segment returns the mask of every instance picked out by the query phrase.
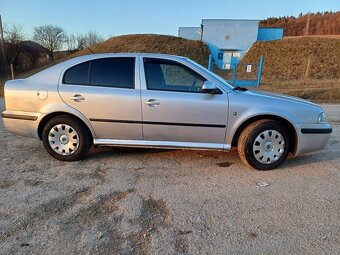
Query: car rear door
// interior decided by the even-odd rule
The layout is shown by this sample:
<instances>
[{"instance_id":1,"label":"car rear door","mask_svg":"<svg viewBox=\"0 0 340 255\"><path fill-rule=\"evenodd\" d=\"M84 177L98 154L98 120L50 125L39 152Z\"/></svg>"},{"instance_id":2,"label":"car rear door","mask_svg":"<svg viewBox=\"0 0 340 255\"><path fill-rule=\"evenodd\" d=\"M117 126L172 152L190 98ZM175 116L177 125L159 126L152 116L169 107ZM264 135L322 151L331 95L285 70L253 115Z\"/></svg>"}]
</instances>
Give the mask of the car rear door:
<instances>
[{"instance_id":1,"label":"car rear door","mask_svg":"<svg viewBox=\"0 0 340 255\"><path fill-rule=\"evenodd\" d=\"M63 100L70 106L76 109L89 119L94 129L97 138L104 139L132 139L143 140L142 127L140 87L138 67L135 57L111 57L96 59L79 64L70 68L64 72L63 79L59 86L59 92Z\"/></svg>"},{"instance_id":2,"label":"car rear door","mask_svg":"<svg viewBox=\"0 0 340 255\"><path fill-rule=\"evenodd\" d=\"M158 58L150 58L144 57L142 61L141 72L141 83L143 122L143 132L145 140L163 141L180 142L179 146L223 148L226 131L228 107L228 98L227 93L221 90L219 94L211 94L201 93L200 89L206 79L202 76L184 64L176 61Z\"/></svg>"}]
</instances>

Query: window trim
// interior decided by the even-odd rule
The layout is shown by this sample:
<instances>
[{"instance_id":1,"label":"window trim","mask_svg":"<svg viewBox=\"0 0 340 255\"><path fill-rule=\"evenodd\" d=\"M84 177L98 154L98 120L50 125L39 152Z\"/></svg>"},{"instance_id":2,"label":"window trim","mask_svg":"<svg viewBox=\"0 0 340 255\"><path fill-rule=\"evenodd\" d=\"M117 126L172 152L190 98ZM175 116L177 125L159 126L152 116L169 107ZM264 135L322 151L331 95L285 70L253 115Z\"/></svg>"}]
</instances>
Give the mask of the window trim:
<instances>
[{"instance_id":1,"label":"window trim","mask_svg":"<svg viewBox=\"0 0 340 255\"><path fill-rule=\"evenodd\" d=\"M205 81L209 80L202 75L191 68L180 62L174 60L158 58L148 57L143 57L143 65L145 81L146 89L152 91L156 91L175 92L189 93L200 94L207 94L199 91L193 91L173 90L159 89L153 88L149 88L148 86L146 70L145 65L146 62L149 61L153 63L157 63L162 64L162 63L167 64L167 62L171 65L175 65L183 67L186 70L190 73L200 78ZM218 89L219 91L220 92L215 95L222 94L224 93L218 87Z\"/></svg>"},{"instance_id":2,"label":"window trim","mask_svg":"<svg viewBox=\"0 0 340 255\"><path fill-rule=\"evenodd\" d=\"M66 69L63 73L62 83L63 85L78 86L85 86L98 87L102 87L115 89L136 89L136 63L137 65L136 57L132 57L130 56L128 57L109 57L97 58L85 61L74 65ZM101 60L104 59L133 59L134 63L133 64L133 86L131 87L114 86L106 85L94 85L90 83L91 79L92 63L92 62L97 60ZM89 66L87 84L79 83L65 83L65 78L66 72L73 68L82 64L86 63L89 62Z\"/></svg>"}]
</instances>

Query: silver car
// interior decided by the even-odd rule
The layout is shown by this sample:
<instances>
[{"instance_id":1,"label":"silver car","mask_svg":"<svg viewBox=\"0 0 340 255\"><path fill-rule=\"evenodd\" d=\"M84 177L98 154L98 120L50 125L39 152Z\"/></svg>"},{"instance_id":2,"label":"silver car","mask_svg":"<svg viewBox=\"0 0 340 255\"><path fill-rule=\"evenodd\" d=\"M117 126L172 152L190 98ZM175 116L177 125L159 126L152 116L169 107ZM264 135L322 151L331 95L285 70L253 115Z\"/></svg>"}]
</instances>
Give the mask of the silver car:
<instances>
[{"instance_id":1,"label":"silver car","mask_svg":"<svg viewBox=\"0 0 340 255\"><path fill-rule=\"evenodd\" d=\"M232 86L215 74L198 64L184 57L158 54L125 53L127 54L96 54L77 57L51 67L26 79L7 81L5 85L5 103L6 109L2 114L4 124L9 131L19 135L41 139L48 153L60 160L71 161L83 158L88 152L91 146L116 146L218 150L230 150L233 146L237 146L241 158L246 165L261 170L268 170L277 167L286 159L289 152L298 155L322 149L326 144L332 131L331 125L327 123L323 110L316 104L301 99L272 93L248 91L244 88Z\"/></svg>"}]
</instances>

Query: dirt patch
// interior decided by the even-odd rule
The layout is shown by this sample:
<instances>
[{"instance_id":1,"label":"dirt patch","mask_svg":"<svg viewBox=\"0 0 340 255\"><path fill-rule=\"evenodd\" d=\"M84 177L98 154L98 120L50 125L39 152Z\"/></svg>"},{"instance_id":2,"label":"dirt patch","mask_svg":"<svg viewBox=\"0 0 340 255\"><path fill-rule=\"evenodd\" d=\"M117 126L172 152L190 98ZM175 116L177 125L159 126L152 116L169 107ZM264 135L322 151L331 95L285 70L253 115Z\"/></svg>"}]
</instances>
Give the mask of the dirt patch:
<instances>
[{"instance_id":1,"label":"dirt patch","mask_svg":"<svg viewBox=\"0 0 340 255\"><path fill-rule=\"evenodd\" d=\"M141 229L139 232L131 234L128 238L128 245L129 249L132 254L147 254L150 246L151 236L154 232L156 232L159 227L166 227L166 219L169 213L169 210L166 205L165 201L161 200L156 200L152 198L147 198L149 199L143 200L142 208L140 217L134 222L139 224Z\"/></svg>"},{"instance_id":2,"label":"dirt patch","mask_svg":"<svg viewBox=\"0 0 340 255\"><path fill-rule=\"evenodd\" d=\"M0 189L5 189L10 187L16 184L18 182L16 181L4 181L0 182Z\"/></svg>"},{"instance_id":3,"label":"dirt patch","mask_svg":"<svg viewBox=\"0 0 340 255\"><path fill-rule=\"evenodd\" d=\"M26 217L22 220L16 224L16 226L9 231L5 231L0 234L0 242L7 238L18 234L20 231L29 229L33 227L41 221L49 218L56 217L60 215L72 207L80 199L85 196L88 196L91 191L90 188L84 188L70 194L52 199L49 201L29 210Z\"/></svg>"},{"instance_id":4,"label":"dirt patch","mask_svg":"<svg viewBox=\"0 0 340 255\"><path fill-rule=\"evenodd\" d=\"M249 232L248 235L251 239L253 239L257 238L258 234L257 236L257 233L253 232Z\"/></svg>"},{"instance_id":5,"label":"dirt patch","mask_svg":"<svg viewBox=\"0 0 340 255\"><path fill-rule=\"evenodd\" d=\"M98 165L95 169L95 170L89 173L78 173L73 175L75 180L82 180L87 178L92 179L93 179L97 180L99 185L104 183L106 179L107 173L107 169L105 169L102 165Z\"/></svg>"},{"instance_id":6,"label":"dirt patch","mask_svg":"<svg viewBox=\"0 0 340 255\"><path fill-rule=\"evenodd\" d=\"M25 180L24 183L25 185L30 186L37 186L43 183L43 181L41 180L31 179L27 179L29 180Z\"/></svg>"},{"instance_id":7,"label":"dirt patch","mask_svg":"<svg viewBox=\"0 0 340 255\"><path fill-rule=\"evenodd\" d=\"M121 200L126 197L129 193L133 192L133 190L126 190L128 191L120 192L116 192L98 197L96 202L91 203L89 207L84 208L80 210L74 218L70 219L71 221L76 222L78 223L76 224L93 224L96 219L101 219L99 218L103 217L108 214L113 213L118 209L117 202Z\"/></svg>"},{"instance_id":8,"label":"dirt patch","mask_svg":"<svg viewBox=\"0 0 340 255\"><path fill-rule=\"evenodd\" d=\"M232 165L234 163L228 162L223 162L215 164L220 167L228 167Z\"/></svg>"}]
</instances>

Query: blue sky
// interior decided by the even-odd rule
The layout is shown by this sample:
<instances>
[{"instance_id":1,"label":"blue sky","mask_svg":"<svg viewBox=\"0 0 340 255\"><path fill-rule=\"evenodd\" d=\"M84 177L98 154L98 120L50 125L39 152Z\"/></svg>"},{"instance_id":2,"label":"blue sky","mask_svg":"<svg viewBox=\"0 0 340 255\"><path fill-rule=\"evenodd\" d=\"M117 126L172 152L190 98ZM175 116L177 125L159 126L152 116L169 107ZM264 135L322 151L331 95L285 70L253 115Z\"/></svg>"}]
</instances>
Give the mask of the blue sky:
<instances>
[{"instance_id":1,"label":"blue sky","mask_svg":"<svg viewBox=\"0 0 340 255\"><path fill-rule=\"evenodd\" d=\"M340 0L286 0L282 1L268 0L187 0L98 0L54 0L1 0L0 7L3 23L8 24L21 24L28 40L32 35L33 27L44 24L57 24L64 28L67 32L82 33L92 30L96 31L105 37L116 35L139 33L151 33L177 35L178 26L199 26L203 18L226 18L249 19L262 19L273 16L291 15L296 16L300 13L323 11L340 11Z\"/></svg>"}]
</instances>

